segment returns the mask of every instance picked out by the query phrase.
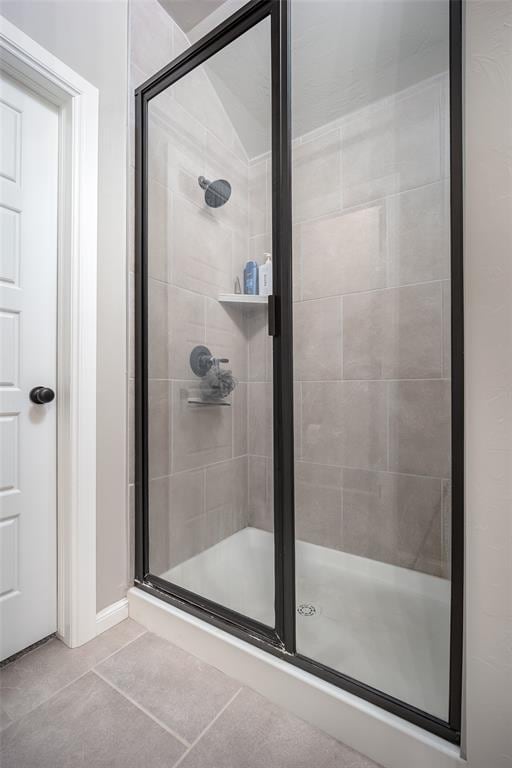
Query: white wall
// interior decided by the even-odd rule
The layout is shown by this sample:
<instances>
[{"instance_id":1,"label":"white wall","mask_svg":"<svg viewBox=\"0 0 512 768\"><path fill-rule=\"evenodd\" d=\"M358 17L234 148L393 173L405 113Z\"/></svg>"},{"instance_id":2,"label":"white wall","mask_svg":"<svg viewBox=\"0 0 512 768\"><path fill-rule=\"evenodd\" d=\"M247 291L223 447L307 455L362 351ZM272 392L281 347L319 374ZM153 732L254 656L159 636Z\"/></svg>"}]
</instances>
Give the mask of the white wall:
<instances>
[{"instance_id":1,"label":"white wall","mask_svg":"<svg viewBox=\"0 0 512 768\"><path fill-rule=\"evenodd\" d=\"M97 456L97 610L101 609L125 595L128 577L127 569L126 436L126 151L127 113L127 0L111 0L105 3L85 0L1 0L0 13L98 88L100 97L98 247Z\"/></svg>"},{"instance_id":2,"label":"white wall","mask_svg":"<svg viewBox=\"0 0 512 768\"><path fill-rule=\"evenodd\" d=\"M487 0L470 0L466 7L465 205L466 459L466 512L467 516L466 615L467 724L465 738L469 768L509 768L512 764L512 291L512 3Z\"/></svg>"}]
</instances>

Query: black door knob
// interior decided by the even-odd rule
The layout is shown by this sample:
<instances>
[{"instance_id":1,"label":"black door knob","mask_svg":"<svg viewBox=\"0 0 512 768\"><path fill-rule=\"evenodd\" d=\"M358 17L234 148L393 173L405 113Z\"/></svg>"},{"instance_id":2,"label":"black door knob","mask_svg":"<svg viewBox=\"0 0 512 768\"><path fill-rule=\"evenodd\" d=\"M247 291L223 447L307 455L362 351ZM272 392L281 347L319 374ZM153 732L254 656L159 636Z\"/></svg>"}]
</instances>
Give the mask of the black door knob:
<instances>
[{"instance_id":1,"label":"black door knob","mask_svg":"<svg viewBox=\"0 0 512 768\"><path fill-rule=\"evenodd\" d=\"M50 388L45 387L41 386L37 386L32 389L29 396L31 401L36 404L45 404L49 403L54 400L55 396L54 391Z\"/></svg>"}]
</instances>

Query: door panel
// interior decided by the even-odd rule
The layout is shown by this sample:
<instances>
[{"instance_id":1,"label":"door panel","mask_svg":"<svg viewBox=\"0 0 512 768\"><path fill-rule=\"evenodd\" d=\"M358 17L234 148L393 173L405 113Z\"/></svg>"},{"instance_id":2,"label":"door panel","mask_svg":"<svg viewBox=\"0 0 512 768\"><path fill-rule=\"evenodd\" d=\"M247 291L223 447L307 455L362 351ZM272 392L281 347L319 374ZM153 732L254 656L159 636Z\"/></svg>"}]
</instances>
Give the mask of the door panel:
<instances>
[{"instance_id":1,"label":"door panel","mask_svg":"<svg viewBox=\"0 0 512 768\"><path fill-rule=\"evenodd\" d=\"M271 146L271 22L268 16L153 97L148 104L147 153L148 439L149 571L162 579L273 628L274 624L274 557L272 479L273 430L272 425L272 340L268 333L267 291L259 290L259 268L265 261L272 239ZM258 122L248 123L246 117L255 78L239 78L239 66L249 59L258 61L262 108ZM257 263L253 296L235 293L244 289L244 268L249 259Z\"/></svg>"},{"instance_id":2,"label":"door panel","mask_svg":"<svg viewBox=\"0 0 512 768\"><path fill-rule=\"evenodd\" d=\"M450 654L451 413L449 52L450 2L388 3L368 18L368 4L339 1L335 3L306 2L293 5L292 74L294 81L292 170L295 262L301 264L294 283L294 389L300 405L295 473L296 521L297 652L445 721L449 714ZM339 45L339 56L330 54Z\"/></svg>"},{"instance_id":3,"label":"door panel","mask_svg":"<svg viewBox=\"0 0 512 768\"><path fill-rule=\"evenodd\" d=\"M56 404L36 405L29 400L30 390L39 384L56 389L57 196L58 152L58 115L55 109L7 77L0 79L0 460L0 654L3 659L56 630Z\"/></svg>"}]
</instances>

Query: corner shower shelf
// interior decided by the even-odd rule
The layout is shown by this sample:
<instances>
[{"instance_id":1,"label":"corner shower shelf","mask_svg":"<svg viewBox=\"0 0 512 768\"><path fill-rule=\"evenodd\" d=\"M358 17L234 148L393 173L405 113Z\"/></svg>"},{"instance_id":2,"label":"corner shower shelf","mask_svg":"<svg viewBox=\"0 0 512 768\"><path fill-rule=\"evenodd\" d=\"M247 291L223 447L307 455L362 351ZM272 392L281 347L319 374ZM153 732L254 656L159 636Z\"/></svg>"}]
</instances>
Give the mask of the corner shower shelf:
<instances>
[{"instance_id":1,"label":"corner shower shelf","mask_svg":"<svg viewBox=\"0 0 512 768\"><path fill-rule=\"evenodd\" d=\"M231 407L231 402L222 400L216 401L206 401L199 398L189 398L187 402L190 405L201 407L227 406Z\"/></svg>"},{"instance_id":2,"label":"corner shower shelf","mask_svg":"<svg viewBox=\"0 0 512 768\"><path fill-rule=\"evenodd\" d=\"M268 296L240 294L220 294L218 299L220 303L244 306L251 305L264 305L268 304Z\"/></svg>"}]
</instances>

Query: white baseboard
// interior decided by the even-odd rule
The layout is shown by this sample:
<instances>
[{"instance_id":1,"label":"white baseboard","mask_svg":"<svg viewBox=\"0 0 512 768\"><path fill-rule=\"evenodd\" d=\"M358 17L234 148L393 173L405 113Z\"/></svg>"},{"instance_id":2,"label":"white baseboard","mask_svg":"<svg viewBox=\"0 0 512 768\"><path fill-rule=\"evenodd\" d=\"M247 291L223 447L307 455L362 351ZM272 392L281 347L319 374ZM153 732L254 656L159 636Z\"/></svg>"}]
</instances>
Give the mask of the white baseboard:
<instances>
[{"instance_id":1,"label":"white baseboard","mask_svg":"<svg viewBox=\"0 0 512 768\"><path fill-rule=\"evenodd\" d=\"M236 679L304 720L313 724L337 739L371 758L385 768L460 768L468 765L460 756L459 749L445 741L298 668L259 649L136 588L131 588L128 593L130 616L147 628Z\"/></svg>"},{"instance_id":2,"label":"white baseboard","mask_svg":"<svg viewBox=\"0 0 512 768\"><path fill-rule=\"evenodd\" d=\"M99 611L96 616L96 635L98 635L109 629L127 618L129 614L129 606L127 598L124 598Z\"/></svg>"}]
</instances>

